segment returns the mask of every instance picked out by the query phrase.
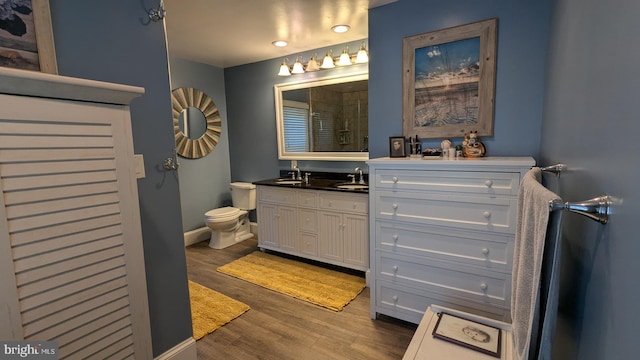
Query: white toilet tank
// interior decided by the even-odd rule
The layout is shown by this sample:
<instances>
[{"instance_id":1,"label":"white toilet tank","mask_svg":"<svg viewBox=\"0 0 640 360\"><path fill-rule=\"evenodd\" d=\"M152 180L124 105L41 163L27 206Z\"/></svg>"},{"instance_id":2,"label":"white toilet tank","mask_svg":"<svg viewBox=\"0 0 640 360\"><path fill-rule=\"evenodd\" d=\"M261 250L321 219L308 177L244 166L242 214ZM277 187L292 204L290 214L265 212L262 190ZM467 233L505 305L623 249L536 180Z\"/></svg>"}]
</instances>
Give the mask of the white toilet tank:
<instances>
[{"instance_id":1,"label":"white toilet tank","mask_svg":"<svg viewBox=\"0 0 640 360\"><path fill-rule=\"evenodd\" d=\"M233 207L244 210L252 210L256 208L256 187L253 183L239 182L230 183L232 199Z\"/></svg>"}]
</instances>

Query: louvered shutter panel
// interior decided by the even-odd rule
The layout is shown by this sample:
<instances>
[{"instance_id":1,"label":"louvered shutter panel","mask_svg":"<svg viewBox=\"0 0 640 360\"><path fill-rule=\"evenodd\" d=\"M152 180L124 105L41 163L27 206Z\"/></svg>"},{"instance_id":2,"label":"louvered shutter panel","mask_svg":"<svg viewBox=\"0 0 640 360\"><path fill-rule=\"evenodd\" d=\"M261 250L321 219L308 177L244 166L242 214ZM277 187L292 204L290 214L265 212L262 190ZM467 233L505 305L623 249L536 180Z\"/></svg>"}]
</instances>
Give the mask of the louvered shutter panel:
<instances>
[{"instance_id":1,"label":"louvered shutter panel","mask_svg":"<svg viewBox=\"0 0 640 360\"><path fill-rule=\"evenodd\" d=\"M0 311L0 319L7 328L0 333L14 340L58 341L60 358L151 358L150 336L138 202L128 106L77 102L0 94L0 250L2 302L6 308Z\"/></svg>"}]
</instances>

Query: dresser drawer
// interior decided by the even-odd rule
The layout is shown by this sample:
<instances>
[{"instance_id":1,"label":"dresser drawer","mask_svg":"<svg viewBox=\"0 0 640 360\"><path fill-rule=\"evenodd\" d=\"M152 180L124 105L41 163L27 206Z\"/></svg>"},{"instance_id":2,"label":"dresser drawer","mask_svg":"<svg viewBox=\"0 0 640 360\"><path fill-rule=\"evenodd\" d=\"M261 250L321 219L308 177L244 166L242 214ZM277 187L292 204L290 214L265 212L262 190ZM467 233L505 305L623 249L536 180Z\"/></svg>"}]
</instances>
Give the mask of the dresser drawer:
<instances>
[{"instance_id":1,"label":"dresser drawer","mask_svg":"<svg viewBox=\"0 0 640 360\"><path fill-rule=\"evenodd\" d=\"M346 193L332 192L319 192L319 209L341 211L364 214L368 214L368 195L347 195Z\"/></svg>"},{"instance_id":2,"label":"dresser drawer","mask_svg":"<svg viewBox=\"0 0 640 360\"><path fill-rule=\"evenodd\" d=\"M440 194L405 192L379 191L376 196L375 203L375 218L382 220L395 220L426 225L440 225L473 230L489 231L512 234L515 232L516 198L498 198L483 196L444 195Z\"/></svg>"},{"instance_id":3,"label":"dresser drawer","mask_svg":"<svg viewBox=\"0 0 640 360\"><path fill-rule=\"evenodd\" d=\"M464 298L458 298L447 296L432 292L413 288L384 281L376 281L376 297L375 301L376 305L376 312L414 323L419 323L427 307L434 304L502 321L507 321L509 316L507 311L496 307L474 302Z\"/></svg>"},{"instance_id":4,"label":"dresser drawer","mask_svg":"<svg viewBox=\"0 0 640 360\"><path fill-rule=\"evenodd\" d=\"M297 192L298 194L298 205L302 207L316 208L317 206L317 191L306 191L302 190Z\"/></svg>"},{"instance_id":5,"label":"dresser drawer","mask_svg":"<svg viewBox=\"0 0 640 360\"><path fill-rule=\"evenodd\" d=\"M482 267L487 269L503 271L511 271L513 256L513 244L511 235L468 231L430 226L416 226L386 221L376 221L376 248L382 250L396 254L423 256L462 263Z\"/></svg>"},{"instance_id":6,"label":"dresser drawer","mask_svg":"<svg viewBox=\"0 0 640 360\"><path fill-rule=\"evenodd\" d=\"M410 190L444 192L477 194L500 195L516 195L520 180L520 174L516 173L457 171L417 170L378 170L375 175L375 185L377 189Z\"/></svg>"},{"instance_id":7,"label":"dresser drawer","mask_svg":"<svg viewBox=\"0 0 640 360\"><path fill-rule=\"evenodd\" d=\"M386 253L379 251L377 255L376 278L382 280L397 284L405 285L426 290L444 295L468 299L476 302L505 307L510 306L511 282L511 276L507 274L488 271L437 260L428 260Z\"/></svg>"},{"instance_id":8,"label":"dresser drawer","mask_svg":"<svg viewBox=\"0 0 640 360\"><path fill-rule=\"evenodd\" d=\"M292 205L296 205L298 200L297 199L297 191L289 189L284 189L271 186L257 186L258 194L258 201L268 202L272 203Z\"/></svg>"}]
</instances>

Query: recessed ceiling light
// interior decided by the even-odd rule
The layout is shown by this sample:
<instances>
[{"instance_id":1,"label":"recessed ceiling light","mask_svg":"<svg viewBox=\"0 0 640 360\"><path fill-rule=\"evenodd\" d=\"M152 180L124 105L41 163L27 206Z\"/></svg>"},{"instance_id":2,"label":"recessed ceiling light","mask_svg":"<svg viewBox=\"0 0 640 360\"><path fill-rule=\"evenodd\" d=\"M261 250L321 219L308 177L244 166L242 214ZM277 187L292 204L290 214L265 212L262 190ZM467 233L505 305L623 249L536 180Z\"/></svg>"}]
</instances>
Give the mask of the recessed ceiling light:
<instances>
[{"instance_id":1,"label":"recessed ceiling light","mask_svg":"<svg viewBox=\"0 0 640 360\"><path fill-rule=\"evenodd\" d=\"M350 26L348 25L336 25L331 28L334 32L339 33L343 33L347 32L350 28Z\"/></svg>"},{"instance_id":2,"label":"recessed ceiling light","mask_svg":"<svg viewBox=\"0 0 640 360\"><path fill-rule=\"evenodd\" d=\"M284 47L288 45L288 43L286 41L282 40L276 40L278 41L273 41L272 44L277 47Z\"/></svg>"}]
</instances>

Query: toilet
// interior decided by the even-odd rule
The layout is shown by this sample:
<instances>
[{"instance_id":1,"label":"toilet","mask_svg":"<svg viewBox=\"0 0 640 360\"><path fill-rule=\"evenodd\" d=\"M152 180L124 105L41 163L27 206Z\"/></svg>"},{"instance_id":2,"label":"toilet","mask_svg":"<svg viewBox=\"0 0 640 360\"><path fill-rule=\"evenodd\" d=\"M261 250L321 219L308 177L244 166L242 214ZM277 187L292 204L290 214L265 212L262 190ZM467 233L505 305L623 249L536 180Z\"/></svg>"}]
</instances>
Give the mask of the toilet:
<instances>
[{"instance_id":1,"label":"toilet","mask_svg":"<svg viewBox=\"0 0 640 360\"><path fill-rule=\"evenodd\" d=\"M215 249L222 249L244 240L250 239L253 235L250 230L250 224L248 211L256 208L256 185L244 182L234 182L230 184L233 207L223 207L211 210L205 213L205 223L211 230L211 238L208 246Z\"/></svg>"}]
</instances>

